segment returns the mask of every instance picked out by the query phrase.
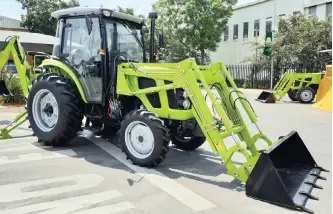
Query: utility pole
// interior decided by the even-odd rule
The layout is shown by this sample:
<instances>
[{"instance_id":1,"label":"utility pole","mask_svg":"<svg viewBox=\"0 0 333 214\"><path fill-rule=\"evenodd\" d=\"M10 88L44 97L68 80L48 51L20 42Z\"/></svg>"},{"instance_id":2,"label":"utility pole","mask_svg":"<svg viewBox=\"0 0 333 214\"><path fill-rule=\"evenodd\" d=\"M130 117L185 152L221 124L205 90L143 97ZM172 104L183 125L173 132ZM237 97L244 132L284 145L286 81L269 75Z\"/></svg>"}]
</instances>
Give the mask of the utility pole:
<instances>
[{"instance_id":1,"label":"utility pole","mask_svg":"<svg viewBox=\"0 0 333 214\"><path fill-rule=\"evenodd\" d=\"M273 18L272 33L272 41L273 39L274 38L275 38L276 22L276 6L277 0L274 0ZM274 74L273 76L274 70L274 58L272 55L271 62L271 80L270 89L273 90L273 80Z\"/></svg>"}]
</instances>

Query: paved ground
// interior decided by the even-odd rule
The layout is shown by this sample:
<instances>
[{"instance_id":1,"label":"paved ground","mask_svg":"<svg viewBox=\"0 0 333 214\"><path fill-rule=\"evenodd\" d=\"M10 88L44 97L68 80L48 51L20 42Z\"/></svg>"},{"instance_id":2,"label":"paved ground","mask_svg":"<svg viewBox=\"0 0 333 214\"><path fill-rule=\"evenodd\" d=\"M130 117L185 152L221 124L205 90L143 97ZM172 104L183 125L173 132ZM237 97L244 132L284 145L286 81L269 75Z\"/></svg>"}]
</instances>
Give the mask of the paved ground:
<instances>
[{"instance_id":1,"label":"paved ground","mask_svg":"<svg viewBox=\"0 0 333 214\"><path fill-rule=\"evenodd\" d=\"M147 169L134 166L127 161L117 146L117 139L104 140L84 133L85 137L81 136L75 139L70 146L62 148L52 148L36 143L34 137L24 137L0 141L0 213L26 214L35 213L116 213L152 213L156 214L173 213L203 213L208 214L221 213L225 214L264 213L277 214L298 213L252 199L245 196L244 187L227 175L224 167L220 165L220 159L214 155L206 144L196 151L186 153L175 149L171 149L166 160L157 169ZM259 92L252 90L246 93L255 110L259 117L259 126L273 139L287 134L292 130L297 130L316 161L325 168L332 169L332 131L331 113L324 112L313 108L309 105L303 105L287 101L274 104L264 104L254 101ZM332 190L332 177L330 173L325 173L328 181L319 181L319 185L323 186L324 190L314 190L313 194L319 197L319 201L309 200L307 207L321 214L331 213ZM7 109L0 109L0 127L7 123L16 115ZM14 132L15 136L25 136L31 134L26 124Z\"/></svg>"}]
</instances>

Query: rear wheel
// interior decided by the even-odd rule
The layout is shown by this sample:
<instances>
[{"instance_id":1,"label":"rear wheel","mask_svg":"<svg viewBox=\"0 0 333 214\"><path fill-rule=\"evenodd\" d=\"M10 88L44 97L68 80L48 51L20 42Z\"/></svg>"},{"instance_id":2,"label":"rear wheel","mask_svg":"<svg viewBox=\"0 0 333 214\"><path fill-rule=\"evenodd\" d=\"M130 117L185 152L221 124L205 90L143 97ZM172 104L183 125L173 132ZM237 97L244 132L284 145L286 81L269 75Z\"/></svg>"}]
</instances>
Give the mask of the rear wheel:
<instances>
[{"instance_id":1,"label":"rear wheel","mask_svg":"<svg viewBox=\"0 0 333 214\"><path fill-rule=\"evenodd\" d=\"M289 90L288 93L288 98L289 96L290 100L294 101L297 101L297 99L296 95L297 91L295 90Z\"/></svg>"},{"instance_id":2,"label":"rear wheel","mask_svg":"<svg viewBox=\"0 0 333 214\"><path fill-rule=\"evenodd\" d=\"M81 113L79 106L79 97L76 92L66 79L55 74L48 74L44 75L40 75L32 86L29 94L27 106L28 114L28 119L35 136L42 142L55 146L59 146L67 143L73 139L77 134L81 127L83 116Z\"/></svg>"},{"instance_id":3,"label":"rear wheel","mask_svg":"<svg viewBox=\"0 0 333 214\"><path fill-rule=\"evenodd\" d=\"M123 150L127 157L127 158L131 160L133 164L146 167L153 167L159 165L166 157L167 153L169 150L169 144L170 140L168 136L168 131L164 124L162 120L161 120L152 113L146 110L134 110L126 115L124 119L121 123L119 134L120 134L119 140L122 145Z\"/></svg>"},{"instance_id":4,"label":"rear wheel","mask_svg":"<svg viewBox=\"0 0 333 214\"><path fill-rule=\"evenodd\" d=\"M299 90L298 91L296 95L298 101L302 103L312 103L315 98L316 93L312 88L308 87L307 88L303 88Z\"/></svg>"}]
</instances>

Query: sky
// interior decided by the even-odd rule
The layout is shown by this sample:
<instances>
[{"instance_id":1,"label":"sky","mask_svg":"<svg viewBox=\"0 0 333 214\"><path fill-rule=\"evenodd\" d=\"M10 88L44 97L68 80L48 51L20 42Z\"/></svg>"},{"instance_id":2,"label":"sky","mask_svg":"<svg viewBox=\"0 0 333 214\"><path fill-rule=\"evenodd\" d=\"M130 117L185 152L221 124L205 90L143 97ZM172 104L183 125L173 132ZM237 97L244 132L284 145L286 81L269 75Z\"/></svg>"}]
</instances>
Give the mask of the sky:
<instances>
[{"instance_id":1,"label":"sky","mask_svg":"<svg viewBox=\"0 0 333 214\"><path fill-rule=\"evenodd\" d=\"M152 3L156 2L158 0L79 0L81 6L96 7L100 7L98 6L103 5L103 7L112 9L118 7L116 6L120 6L124 8L134 8L137 14L142 14L146 16L148 15L148 14L152 9L151 7ZM25 12L21 9L21 5L15 0L0 0L0 15L16 19L20 19L21 15ZM254 1L256 0L238 0L238 4L242 4Z\"/></svg>"}]
</instances>

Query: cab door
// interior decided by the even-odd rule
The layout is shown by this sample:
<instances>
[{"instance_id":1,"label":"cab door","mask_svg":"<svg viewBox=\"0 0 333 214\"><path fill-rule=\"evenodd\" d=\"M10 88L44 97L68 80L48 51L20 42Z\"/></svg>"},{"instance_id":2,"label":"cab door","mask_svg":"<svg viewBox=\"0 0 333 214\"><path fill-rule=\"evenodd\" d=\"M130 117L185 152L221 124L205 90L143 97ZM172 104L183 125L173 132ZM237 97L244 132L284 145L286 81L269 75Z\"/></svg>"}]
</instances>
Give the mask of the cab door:
<instances>
[{"instance_id":1,"label":"cab door","mask_svg":"<svg viewBox=\"0 0 333 214\"><path fill-rule=\"evenodd\" d=\"M86 95L87 101L93 103L101 103L103 99L102 65L102 43L99 17L93 17L90 19L92 23L92 29L89 35L86 17L76 17L74 18L69 18L65 20L65 26L63 32L63 40L61 48L61 52L66 58L71 67L75 69Z\"/></svg>"}]
</instances>

